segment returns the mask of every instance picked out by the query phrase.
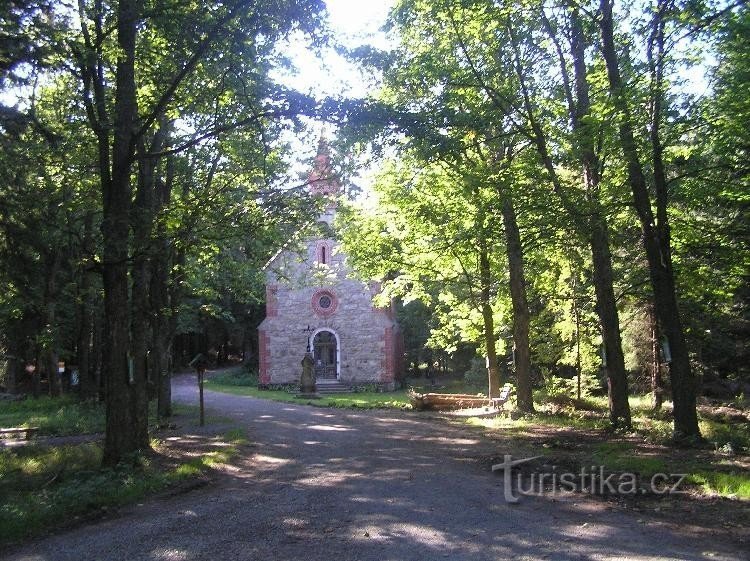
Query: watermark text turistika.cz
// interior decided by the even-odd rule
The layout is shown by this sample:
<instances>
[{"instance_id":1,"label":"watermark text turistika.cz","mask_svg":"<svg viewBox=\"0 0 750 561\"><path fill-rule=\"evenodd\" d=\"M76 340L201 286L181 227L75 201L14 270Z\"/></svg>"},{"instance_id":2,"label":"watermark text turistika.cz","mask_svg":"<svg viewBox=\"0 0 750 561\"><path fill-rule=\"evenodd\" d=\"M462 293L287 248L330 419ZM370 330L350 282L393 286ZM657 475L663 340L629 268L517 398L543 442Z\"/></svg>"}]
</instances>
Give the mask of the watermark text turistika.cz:
<instances>
[{"instance_id":1,"label":"watermark text turistika.cz","mask_svg":"<svg viewBox=\"0 0 750 561\"><path fill-rule=\"evenodd\" d=\"M542 456L514 460L511 455L504 455L503 462L492 466L492 471L503 470L504 486L504 497L507 503L517 503L520 495L549 494L580 492L593 494L626 495L636 495L649 493L660 495L681 493L680 487L687 474L673 474L657 473L643 480L638 473L620 472L608 472L604 466L584 466L578 473L559 471L553 466L545 471L526 473L516 470L514 479L513 467L538 459Z\"/></svg>"}]
</instances>

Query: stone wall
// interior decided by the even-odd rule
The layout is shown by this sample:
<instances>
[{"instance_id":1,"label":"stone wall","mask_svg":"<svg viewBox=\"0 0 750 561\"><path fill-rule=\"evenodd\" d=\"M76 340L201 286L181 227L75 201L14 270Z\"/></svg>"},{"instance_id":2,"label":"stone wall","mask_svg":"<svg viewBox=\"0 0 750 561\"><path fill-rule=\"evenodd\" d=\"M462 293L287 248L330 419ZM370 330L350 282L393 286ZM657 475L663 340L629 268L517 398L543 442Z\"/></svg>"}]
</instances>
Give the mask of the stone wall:
<instances>
[{"instance_id":1,"label":"stone wall","mask_svg":"<svg viewBox=\"0 0 750 561\"><path fill-rule=\"evenodd\" d=\"M334 240L307 239L296 248L289 248L278 255L267 267L267 318L259 325L260 377L261 385L298 383L301 373L301 361L307 345L308 336L322 329L330 330L337 336L339 357L339 380L348 384L377 384L387 389L393 389L400 373L401 357L400 331L391 308L381 309L373 307L372 297L379 290L377 286L349 278L344 256L340 253ZM329 308L323 310L318 303L322 294L330 296L332 301ZM327 265L319 263L322 245L327 248Z\"/></svg>"}]
</instances>

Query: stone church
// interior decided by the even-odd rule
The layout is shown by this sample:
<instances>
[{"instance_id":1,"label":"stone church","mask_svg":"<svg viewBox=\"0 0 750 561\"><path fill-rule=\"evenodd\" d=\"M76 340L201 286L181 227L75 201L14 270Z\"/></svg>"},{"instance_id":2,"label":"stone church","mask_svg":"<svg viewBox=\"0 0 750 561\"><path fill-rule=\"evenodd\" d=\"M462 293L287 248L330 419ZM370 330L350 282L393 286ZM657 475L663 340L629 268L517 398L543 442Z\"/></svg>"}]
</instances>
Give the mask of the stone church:
<instances>
[{"instance_id":1,"label":"stone church","mask_svg":"<svg viewBox=\"0 0 750 561\"><path fill-rule=\"evenodd\" d=\"M314 358L316 381L319 386L344 386L375 385L384 390L394 390L402 372L403 340L393 307L379 308L373 304L373 298L380 290L380 284L363 282L350 277L345 255L339 249L332 228L337 209L336 197L341 193L341 184L333 174L329 148L321 138L313 168L308 178L308 188L311 194L326 198L326 207L315 224L311 224L266 264L266 316L259 328L259 382L261 386L298 383L301 375L301 361L308 346Z\"/></svg>"}]
</instances>

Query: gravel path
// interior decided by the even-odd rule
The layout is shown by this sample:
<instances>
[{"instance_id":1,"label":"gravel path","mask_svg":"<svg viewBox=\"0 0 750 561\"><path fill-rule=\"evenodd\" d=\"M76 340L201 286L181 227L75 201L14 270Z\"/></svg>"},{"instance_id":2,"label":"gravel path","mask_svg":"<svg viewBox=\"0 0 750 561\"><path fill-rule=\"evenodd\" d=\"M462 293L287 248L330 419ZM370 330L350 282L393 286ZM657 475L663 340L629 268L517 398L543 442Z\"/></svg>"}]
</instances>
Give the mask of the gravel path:
<instances>
[{"instance_id":1,"label":"gravel path","mask_svg":"<svg viewBox=\"0 0 750 561\"><path fill-rule=\"evenodd\" d=\"M598 560L661 559L665 560L750 559L747 553L731 545L673 532L668 527L651 525L630 512L607 509L604 503L579 495L564 497L524 497L517 506L504 503L501 477L490 472L486 458L506 452L468 430L401 412L322 409L206 392L207 407L245 425L253 445L234 470L209 487L125 509L118 516L32 543L4 558L15 561L260 560L330 561L337 560L499 560L503 559ZM174 381L175 400L196 403L192 377L180 377Z\"/></svg>"}]
</instances>

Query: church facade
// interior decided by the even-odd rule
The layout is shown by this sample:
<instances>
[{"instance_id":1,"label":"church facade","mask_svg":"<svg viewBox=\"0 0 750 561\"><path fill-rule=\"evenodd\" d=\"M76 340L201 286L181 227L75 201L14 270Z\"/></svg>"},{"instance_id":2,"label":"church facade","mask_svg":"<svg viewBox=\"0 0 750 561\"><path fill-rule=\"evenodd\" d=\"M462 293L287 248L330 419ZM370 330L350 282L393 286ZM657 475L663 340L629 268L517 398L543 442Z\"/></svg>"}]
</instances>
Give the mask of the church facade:
<instances>
[{"instance_id":1,"label":"church facade","mask_svg":"<svg viewBox=\"0 0 750 561\"><path fill-rule=\"evenodd\" d=\"M299 383L301 373L301 361L308 347L314 358L316 380L320 383L336 382L349 386L375 385L384 390L394 390L400 377L403 361L403 340L393 307L379 308L374 305L373 298L379 291L380 284L363 282L353 278L331 229L336 213L335 197L340 193L340 184L333 174L327 145L321 140L313 169L308 180L310 193L327 198L327 206L315 225L302 232L299 239L278 253L266 266L266 316L259 328L259 384L263 386Z\"/></svg>"}]
</instances>

